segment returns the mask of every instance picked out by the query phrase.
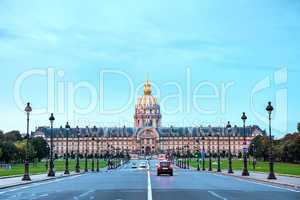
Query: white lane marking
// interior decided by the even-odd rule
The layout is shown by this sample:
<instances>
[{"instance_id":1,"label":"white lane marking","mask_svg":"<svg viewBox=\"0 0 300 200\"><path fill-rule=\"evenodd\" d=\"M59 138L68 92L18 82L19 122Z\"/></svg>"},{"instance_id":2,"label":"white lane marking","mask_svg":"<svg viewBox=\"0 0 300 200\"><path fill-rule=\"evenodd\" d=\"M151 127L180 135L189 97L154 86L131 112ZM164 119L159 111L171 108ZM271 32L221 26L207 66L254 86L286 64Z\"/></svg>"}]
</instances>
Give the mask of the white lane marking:
<instances>
[{"instance_id":1,"label":"white lane marking","mask_svg":"<svg viewBox=\"0 0 300 200\"><path fill-rule=\"evenodd\" d=\"M150 169L149 171L150 167L148 163L148 168L147 172L148 180L147 188L148 192L146 193L148 193L147 200L152 200L152 189L151 184L150 173Z\"/></svg>"},{"instance_id":2,"label":"white lane marking","mask_svg":"<svg viewBox=\"0 0 300 200\"><path fill-rule=\"evenodd\" d=\"M43 194L38 197L47 197L49 195L47 194Z\"/></svg>"},{"instance_id":3,"label":"white lane marking","mask_svg":"<svg viewBox=\"0 0 300 200\"><path fill-rule=\"evenodd\" d=\"M90 194L91 193L95 192L95 190L88 190L87 192L83 193L78 196L73 197L74 200L77 200Z\"/></svg>"},{"instance_id":4,"label":"white lane marking","mask_svg":"<svg viewBox=\"0 0 300 200\"><path fill-rule=\"evenodd\" d=\"M228 200L224 197L223 197L212 191L209 191L207 192L214 196L218 198L224 200Z\"/></svg>"},{"instance_id":5,"label":"white lane marking","mask_svg":"<svg viewBox=\"0 0 300 200\"><path fill-rule=\"evenodd\" d=\"M257 181L253 180L248 180L240 178L228 176L220 174L215 174L211 173L212 175L217 176L226 177L234 179L242 182L246 182L255 184L269 187L278 189L283 190L285 190L293 192L299 193L300 191L287 188L276 186L269 184L265 183L261 183Z\"/></svg>"}]
</instances>

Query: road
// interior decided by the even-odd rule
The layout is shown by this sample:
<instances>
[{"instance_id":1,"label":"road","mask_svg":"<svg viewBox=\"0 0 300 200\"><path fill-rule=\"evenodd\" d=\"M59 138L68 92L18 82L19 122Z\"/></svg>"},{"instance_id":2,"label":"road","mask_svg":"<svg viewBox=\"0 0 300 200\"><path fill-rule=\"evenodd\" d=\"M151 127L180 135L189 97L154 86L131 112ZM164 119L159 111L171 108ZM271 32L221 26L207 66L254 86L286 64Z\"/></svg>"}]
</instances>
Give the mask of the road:
<instances>
[{"instance_id":1,"label":"road","mask_svg":"<svg viewBox=\"0 0 300 200\"><path fill-rule=\"evenodd\" d=\"M286 188L282 188L244 180L231 177L196 171L180 169L175 169L173 177L165 176L156 176L155 166L157 161L153 160L150 163L150 170L144 169L131 169L132 162L138 163L142 161L132 161L116 170L107 171L103 171L99 173L90 173L59 179L6 189L0 191L0 200L37 200L41 199L50 200L92 200L94 199L109 200L195 200L203 199L206 200L232 200L239 199L248 200L246 199L285 200L300 199L300 193L296 191Z\"/></svg>"}]
</instances>

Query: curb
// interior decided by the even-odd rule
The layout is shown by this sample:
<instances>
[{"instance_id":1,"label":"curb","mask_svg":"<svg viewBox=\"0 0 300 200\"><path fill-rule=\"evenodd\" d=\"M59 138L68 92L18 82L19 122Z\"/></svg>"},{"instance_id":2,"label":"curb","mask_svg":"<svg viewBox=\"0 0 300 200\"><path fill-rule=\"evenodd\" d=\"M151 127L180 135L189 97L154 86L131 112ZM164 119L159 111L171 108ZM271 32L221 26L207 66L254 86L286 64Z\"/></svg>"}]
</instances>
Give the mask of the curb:
<instances>
[{"instance_id":1,"label":"curb","mask_svg":"<svg viewBox=\"0 0 300 200\"><path fill-rule=\"evenodd\" d=\"M202 172L204 172L214 174L225 176L238 178L241 179L250 180L258 182L267 183L273 185L287 187L300 191L300 185L295 185L286 183L282 183L274 182L266 180L258 179L247 176L240 176L233 174L229 174L221 172L211 171L205 171L199 170ZM197 172L197 168L191 167L190 168L192 170L196 170ZM291 176L294 178L298 178L300 177L295 177ZM263 173L262 171L261 173Z\"/></svg>"},{"instance_id":2,"label":"curb","mask_svg":"<svg viewBox=\"0 0 300 200\"><path fill-rule=\"evenodd\" d=\"M57 179L65 178L73 176L85 174L83 173L77 173L73 174L67 175L56 176L58 177L53 177L45 179L38 180L34 181L24 181L24 182L12 185L4 186L0 187L0 189L5 189L9 188L14 187L25 185L27 185L35 183L44 182L52 180Z\"/></svg>"},{"instance_id":3,"label":"curb","mask_svg":"<svg viewBox=\"0 0 300 200\"><path fill-rule=\"evenodd\" d=\"M4 189L18 186L27 185L35 183L50 181L51 180L64 178L83 174L85 173L79 173L79 174L63 175L55 177L51 177L51 178L44 179L33 181L29 181L25 182L12 185L11 185L0 187L0 189Z\"/></svg>"},{"instance_id":4,"label":"curb","mask_svg":"<svg viewBox=\"0 0 300 200\"><path fill-rule=\"evenodd\" d=\"M5 179L14 178L21 177L24 175L22 174L16 174L18 175L4 176L0 177L0 181L1 179ZM30 175L38 175L45 174L43 172L41 173L35 173Z\"/></svg>"},{"instance_id":5,"label":"curb","mask_svg":"<svg viewBox=\"0 0 300 200\"><path fill-rule=\"evenodd\" d=\"M225 176L233 177L241 179L251 180L253 181L267 183L273 185L288 187L298 190L300 190L300 185L296 185L285 183L276 182L260 179L244 176L245 177L241 176L238 176L238 175L222 173L223 172L219 173L215 172L211 172L211 173L218 174Z\"/></svg>"}]
</instances>

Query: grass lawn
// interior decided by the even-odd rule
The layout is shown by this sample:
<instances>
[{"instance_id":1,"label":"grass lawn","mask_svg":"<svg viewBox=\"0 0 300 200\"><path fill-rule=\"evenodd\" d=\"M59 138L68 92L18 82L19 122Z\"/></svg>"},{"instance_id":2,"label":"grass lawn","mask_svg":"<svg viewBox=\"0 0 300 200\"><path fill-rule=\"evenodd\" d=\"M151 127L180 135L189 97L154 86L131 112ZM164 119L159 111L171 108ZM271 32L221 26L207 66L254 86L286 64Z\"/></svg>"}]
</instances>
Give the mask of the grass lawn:
<instances>
[{"instance_id":1,"label":"grass lawn","mask_svg":"<svg viewBox=\"0 0 300 200\"><path fill-rule=\"evenodd\" d=\"M275 164L274 162L274 167L275 173L280 174L292 175L296 175L300 176L300 164L294 164L288 163L276 162ZM268 172L269 170L269 162L257 161L256 168L255 172L256 171L261 172ZM235 159L236 160L232 160L232 164L233 170L242 170L243 168L243 160L239 160ZM224 159L226 160L221 160L221 169L223 170L227 170L228 168L228 159ZM212 159L212 166L215 171L217 168L217 161L216 159ZM197 160L192 160L191 162L191 166L196 167L197 167ZM252 163L251 161L249 166L249 161L248 163L248 170L253 172L253 168ZM208 168L208 158L206 158L205 162L205 166L207 170ZM202 164L200 160L200 168L202 168Z\"/></svg>"},{"instance_id":2,"label":"grass lawn","mask_svg":"<svg viewBox=\"0 0 300 200\"><path fill-rule=\"evenodd\" d=\"M9 170L2 168L0 168L0 177L4 176L21 175L24 173L24 164L13 164L11 169ZM43 162L35 163L37 164L30 163L30 174L33 174L46 173L47 171L45 164L45 161L41 161ZM58 171L64 171L65 167L65 161L61 159L57 160L56 159L54 163L55 165L55 170ZM69 170L71 171L75 171L76 159L69 159ZM107 166L107 162L103 160L100 160L99 163L100 168L103 168ZM81 159L80 161L80 165L81 169L84 169L85 165L85 163L84 159ZM88 168L91 169L92 163L90 159L88 161ZM95 171L96 169L96 158L95 160Z\"/></svg>"}]
</instances>

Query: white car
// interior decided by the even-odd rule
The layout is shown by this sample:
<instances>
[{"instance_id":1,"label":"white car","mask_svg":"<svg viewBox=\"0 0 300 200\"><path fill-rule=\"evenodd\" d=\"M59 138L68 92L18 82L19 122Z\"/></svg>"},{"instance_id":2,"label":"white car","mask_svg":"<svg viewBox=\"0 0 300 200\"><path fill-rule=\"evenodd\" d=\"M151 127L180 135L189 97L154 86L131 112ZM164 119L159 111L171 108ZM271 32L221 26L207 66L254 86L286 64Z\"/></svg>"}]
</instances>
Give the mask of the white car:
<instances>
[{"instance_id":1,"label":"white car","mask_svg":"<svg viewBox=\"0 0 300 200\"><path fill-rule=\"evenodd\" d=\"M137 165L134 161L131 166L131 168L137 168Z\"/></svg>"},{"instance_id":2,"label":"white car","mask_svg":"<svg viewBox=\"0 0 300 200\"><path fill-rule=\"evenodd\" d=\"M147 168L147 166L146 162L141 162L139 165L140 170L141 169L143 169Z\"/></svg>"}]
</instances>

